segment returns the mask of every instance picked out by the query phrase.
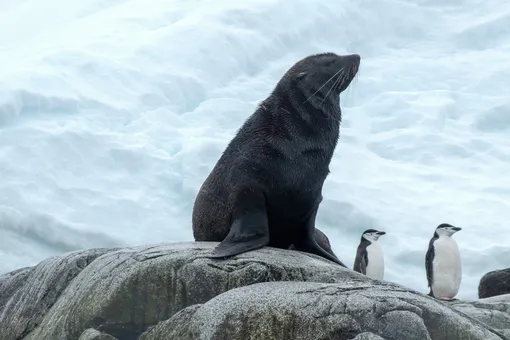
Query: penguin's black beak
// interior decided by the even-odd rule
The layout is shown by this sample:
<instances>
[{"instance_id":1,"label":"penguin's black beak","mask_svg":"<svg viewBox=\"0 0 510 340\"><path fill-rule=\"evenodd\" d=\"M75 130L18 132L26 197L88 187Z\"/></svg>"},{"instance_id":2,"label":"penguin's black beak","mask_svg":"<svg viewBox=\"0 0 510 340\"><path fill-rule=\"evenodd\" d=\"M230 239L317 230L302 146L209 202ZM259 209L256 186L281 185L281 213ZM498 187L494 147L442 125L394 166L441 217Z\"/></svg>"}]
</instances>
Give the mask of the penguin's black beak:
<instances>
[{"instance_id":1,"label":"penguin's black beak","mask_svg":"<svg viewBox=\"0 0 510 340\"><path fill-rule=\"evenodd\" d=\"M381 236L386 234L386 232L382 231L378 231L377 234Z\"/></svg>"},{"instance_id":2,"label":"penguin's black beak","mask_svg":"<svg viewBox=\"0 0 510 340\"><path fill-rule=\"evenodd\" d=\"M458 231L463 230L459 227L453 227L452 229L457 232Z\"/></svg>"}]
</instances>

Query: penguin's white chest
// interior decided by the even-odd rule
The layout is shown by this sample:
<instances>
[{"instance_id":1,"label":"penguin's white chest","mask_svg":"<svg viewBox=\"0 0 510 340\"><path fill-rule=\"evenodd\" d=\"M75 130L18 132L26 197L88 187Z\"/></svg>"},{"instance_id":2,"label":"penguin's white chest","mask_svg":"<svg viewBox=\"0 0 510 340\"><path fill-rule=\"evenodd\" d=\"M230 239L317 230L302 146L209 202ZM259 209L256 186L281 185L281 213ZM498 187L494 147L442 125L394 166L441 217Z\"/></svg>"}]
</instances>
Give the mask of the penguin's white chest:
<instances>
[{"instance_id":1,"label":"penguin's white chest","mask_svg":"<svg viewBox=\"0 0 510 340\"><path fill-rule=\"evenodd\" d=\"M431 287L435 297L440 298L445 297L448 298L453 298L458 293L462 277L460 255L458 246L456 242L452 237L442 236L433 243L435 254L433 262L433 281Z\"/></svg>"},{"instance_id":2,"label":"penguin's white chest","mask_svg":"<svg viewBox=\"0 0 510 340\"><path fill-rule=\"evenodd\" d=\"M384 276L384 255L381 246L378 242L373 242L367 247L368 263L366 270L366 275L374 279L382 280Z\"/></svg>"}]
</instances>

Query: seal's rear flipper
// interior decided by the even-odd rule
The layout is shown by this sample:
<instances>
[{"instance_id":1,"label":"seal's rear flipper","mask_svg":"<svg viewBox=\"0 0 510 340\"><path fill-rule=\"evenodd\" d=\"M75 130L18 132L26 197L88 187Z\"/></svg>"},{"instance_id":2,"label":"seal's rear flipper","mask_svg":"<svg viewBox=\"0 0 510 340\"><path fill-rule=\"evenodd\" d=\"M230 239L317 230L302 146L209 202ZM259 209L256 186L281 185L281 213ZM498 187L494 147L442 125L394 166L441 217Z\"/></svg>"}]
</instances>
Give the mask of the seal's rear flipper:
<instances>
[{"instance_id":1,"label":"seal's rear flipper","mask_svg":"<svg viewBox=\"0 0 510 340\"><path fill-rule=\"evenodd\" d=\"M298 245L296 245L296 249L302 251L314 254L325 258L338 264L343 267L347 268L344 263L337 258L337 257L332 255L319 246L316 242L314 238L309 238L303 242Z\"/></svg>"},{"instance_id":2,"label":"seal's rear flipper","mask_svg":"<svg viewBox=\"0 0 510 340\"><path fill-rule=\"evenodd\" d=\"M316 205L311 212L307 219L305 220L303 225L298 227L298 234L294 244L294 246L297 250L306 252L314 254L325 258L338 264L343 267L347 268L343 262L339 260L336 256L328 252L324 249L316 242L315 235L316 235L315 222L316 217L320 202L322 201L322 194L318 200Z\"/></svg>"},{"instance_id":3,"label":"seal's rear flipper","mask_svg":"<svg viewBox=\"0 0 510 340\"><path fill-rule=\"evenodd\" d=\"M235 205L232 218L232 223L229 234L226 237L213 251L209 258L215 258L229 257L253 250L261 248L269 244L269 233L267 213L264 195L259 190L252 188L247 188L237 193L235 201Z\"/></svg>"}]
</instances>

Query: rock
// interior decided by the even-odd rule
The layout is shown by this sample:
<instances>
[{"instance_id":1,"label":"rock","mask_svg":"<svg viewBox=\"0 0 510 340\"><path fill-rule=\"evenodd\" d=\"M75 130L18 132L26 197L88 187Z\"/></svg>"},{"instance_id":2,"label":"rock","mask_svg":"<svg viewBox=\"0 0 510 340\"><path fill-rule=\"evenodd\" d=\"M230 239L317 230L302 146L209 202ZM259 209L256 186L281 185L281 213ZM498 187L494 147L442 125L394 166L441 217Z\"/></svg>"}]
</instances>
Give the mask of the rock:
<instances>
[{"instance_id":1,"label":"rock","mask_svg":"<svg viewBox=\"0 0 510 340\"><path fill-rule=\"evenodd\" d=\"M214 298L203 304L189 307L181 311L168 320L159 324L141 336L139 340L189 340L194 339L211 340L230 339L228 340L255 339L303 340L314 339L320 340L335 339L376 339L437 340L504 339L483 325L468 318L446 305L424 295L391 285L375 285L369 282L361 283L345 281L341 283L291 282L269 282L233 289Z\"/></svg>"},{"instance_id":2,"label":"rock","mask_svg":"<svg viewBox=\"0 0 510 340\"><path fill-rule=\"evenodd\" d=\"M235 260L221 261L203 258L210 253L215 243L187 243L137 247L108 251L95 259L76 276L74 269L60 265L65 257L50 258L32 270L44 274L44 280L36 279L27 286L20 289L20 294L12 296L9 302L11 306L19 305L19 314L34 316L29 328L15 322L17 317L0 317L0 339L5 340L17 339L23 335L25 340L42 340L77 339L86 328L93 328L121 339L135 339L150 326L167 319L185 307L204 302L230 289L259 282L285 280L308 280L322 282L333 282L348 278L358 279L361 283L365 278L355 273L316 256L289 250L264 249L239 256ZM43 304L46 315L32 308L32 298L21 299L33 295L32 286L49 286L63 276L69 278L68 286L62 291L60 282L52 294L55 298ZM71 253L68 257L82 256L84 253ZM95 256L96 251L88 251Z\"/></svg>"},{"instance_id":3,"label":"rock","mask_svg":"<svg viewBox=\"0 0 510 340\"><path fill-rule=\"evenodd\" d=\"M450 305L461 312L465 313L471 317L484 323L506 335L510 338L510 294L487 298L474 301L458 301L450 302Z\"/></svg>"},{"instance_id":4,"label":"rock","mask_svg":"<svg viewBox=\"0 0 510 340\"><path fill-rule=\"evenodd\" d=\"M117 340L117 339L108 334L102 333L94 329L90 328L87 328L81 335L78 340Z\"/></svg>"},{"instance_id":5,"label":"rock","mask_svg":"<svg viewBox=\"0 0 510 340\"><path fill-rule=\"evenodd\" d=\"M354 338L353 340L384 340L383 338L379 336L372 333L364 332L365 333L361 333Z\"/></svg>"},{"instance_id":6,"label":"rock","mask_svg":"<svg viewBox=\"0 0 510 340\"><path fill-rule=\"evenodd\" d=\"M35 267L26 268L4 275L0 278L0 284L2 291L0 299L0 339L17 339L22 338L29 333L38 325L66 287L90 262L107 251L106 249L93 249L47 259Z\"/></svg>"},{"instance_id":7,"label":"rock","mask_svg":"<svg viewBox=\"0 0 510 340\"><path fill-rule=\"evenodd\" d=\"M510 268L506 269L493 271L487 273L481 278L478 289L478 295L479 299L506 294L510 294Z\"/></svg>"},{"instance_id":8,"label":"rock","mask_svg":"<svg viewBox=\"0 0 510 340\"><path fill-rule=\"evenodd\" d=\"M314 255L291 250L276 249L267 247L224 260L206 258L217 243L201 243L192 242L135 247L120 249L95 249L79 251L50 258L31 268L25 268L0 276L0 340L107 340L195 339L197 335L205 339L276 339L275 334L291 334L294 339L347 339L365 340L388 339L484 339L506 339L503 335L442 302L392 283L374 280Z\"/></svg>"},{"instance_id":9,"label":"rock","mask_svg":"<svg viewBox=\"0 0 510 340\"><path fill-rule=\"evenodd\" d=\"M31 267L24 267L0 276L0 310L3 310L7 302L23 284L26 281L27 277L31 272L33 268Z\"/></svg>"}]
</instances>

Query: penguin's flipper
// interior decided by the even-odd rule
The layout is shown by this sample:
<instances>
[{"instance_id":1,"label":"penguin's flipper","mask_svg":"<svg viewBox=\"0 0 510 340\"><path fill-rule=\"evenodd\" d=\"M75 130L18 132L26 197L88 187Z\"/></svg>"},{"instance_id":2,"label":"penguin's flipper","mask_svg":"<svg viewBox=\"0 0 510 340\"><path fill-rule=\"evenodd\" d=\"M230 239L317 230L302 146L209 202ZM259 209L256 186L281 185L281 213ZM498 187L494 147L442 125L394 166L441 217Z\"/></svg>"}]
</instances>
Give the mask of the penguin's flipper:
<instances>
[{"instance_id":1,"label":"penguin's flipper","mask_svg":"<svg viewBox=\"0 0 510 340\"><path fill-rule=\"evenodd\" d=\"M366 270L368 263L368 253L366 249L362 247L358 247L356 257L354 263L353 270L357 272L359 272L365 275L366 275Z\"/></svg>"},{"instance_id":2,"label":"penguin's flipper","mask_svg":"<svg viewBox=\"0 0 510 340\"><path fill-rule=\"evenodd\" d=\"M426 273L428 285L431 289L433 278L433 262L435 255L435 253L434 248L432 244L434 240L431 240L430 245L426 253L425 261ZM429 293L432 294L432 291Z\"/></svg>"}]
</instances>

